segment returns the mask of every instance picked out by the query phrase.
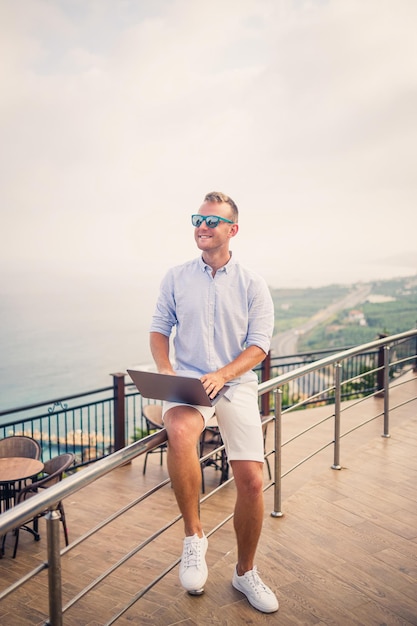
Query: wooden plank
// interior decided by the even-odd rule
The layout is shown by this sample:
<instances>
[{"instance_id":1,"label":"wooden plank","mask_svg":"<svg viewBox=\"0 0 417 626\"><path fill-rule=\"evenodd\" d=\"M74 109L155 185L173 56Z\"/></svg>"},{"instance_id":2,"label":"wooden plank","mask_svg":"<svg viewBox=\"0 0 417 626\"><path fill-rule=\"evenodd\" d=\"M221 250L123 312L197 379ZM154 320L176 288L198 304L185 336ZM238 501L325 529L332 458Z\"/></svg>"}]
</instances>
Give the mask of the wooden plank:
<instances>
[{"instance_id":1,"label":"wooden plank","mask_svg":"<svg viewBox=\"0 0 417 626\"><path fill-rule=\"evenodd\" d=\"M332 451L325 450L284 480L283 519L272 518L269 514L273 507L273 490L266 491L264 526L256 561L262 577L277 593L281 608L276 615L264 615L254 610L243 596L232 587L231 579L236 560L235 536L231 520L210 538L208 554L209 577L203 597L191 597L180 587L177 566L117 621L118 626L135 623L154 626L256 624L362 626L417 624L417 498L415 486L417 475L417 421L414 403L393 412L390 439L381 438L381 420L342 440L343 471L330 470ZM177 510L173 490L167 485L143 506L136 507L67 554L63 561L63 594L66 601L160 525L167 524L177 516ZM65 626L101 626L151 579L177 560L182 548L182 525L180 521L138 554L67 612L64 617ZM71 538L75 538L167 476L166 465L160 466L158 455L149 456L147 474L142 476L143 459L137 459L69 498L65 505ZM6 598L0 605L0 622L6 624L42 624L47 612L47 575L44 571L39 579L28 584L24 590ZM2 588L45 559L45 524L41 521L42 540L36 543L28 533L22 533L17 559L10 559L13 540L10 532L6 542L6 557L0 560L0 576ZM201 507L204 526L208 532L234 509L235 489L232 483ZM297 455L317 445L318 433L285 449L287 467L296 461ZM344 415L346 425L371 414L381 402L372 398ZM312 421L311 411L303 411L296 421L287 421L288 433L296 432ZM205 476L208 491L218 484L218 473L207 468ZM410 393L406 386L395 391L397 402ZM268 445L272 445L273 431L272 426L268 430ZM328 407L313 410L324 414Z\"/></svg>"}]
</instances>

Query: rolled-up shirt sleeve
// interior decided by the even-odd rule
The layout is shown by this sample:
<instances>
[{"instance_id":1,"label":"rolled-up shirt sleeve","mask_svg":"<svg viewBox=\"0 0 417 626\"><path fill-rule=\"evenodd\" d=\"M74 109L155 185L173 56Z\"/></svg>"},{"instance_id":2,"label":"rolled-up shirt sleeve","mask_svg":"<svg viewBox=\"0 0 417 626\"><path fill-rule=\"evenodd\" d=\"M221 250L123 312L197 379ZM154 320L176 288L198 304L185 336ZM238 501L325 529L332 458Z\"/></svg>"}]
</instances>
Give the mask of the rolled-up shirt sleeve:
<instances>
[{"instance_id":1,"label":"rolled-up shirt sleeve","mask_svg":"<svg viewBox=\"0 0 417 626\"><path fill-rule=\"evenodd\" d=\"M274 307L272 298L267 283L259 276L257 280L252 282L249 297L249 307L248 330L246 341L246 346L256 346L260 348L267 354L269 350L274 329Z\"/></svg>"},{"instance_id":2,"label":"rolled-up shirt sleeve","mask_svg":"<svg viewBox=\"0 0 417 626\"><path fill-rule=\"evenodd\" d=\"M161 283L159 296L157 300L150 327L150 332L157 332L169 337L177 322L175 310L175 299L173 287L173 280L172 271L169 271L163 279Z\"/></svg>"}]
</instances>

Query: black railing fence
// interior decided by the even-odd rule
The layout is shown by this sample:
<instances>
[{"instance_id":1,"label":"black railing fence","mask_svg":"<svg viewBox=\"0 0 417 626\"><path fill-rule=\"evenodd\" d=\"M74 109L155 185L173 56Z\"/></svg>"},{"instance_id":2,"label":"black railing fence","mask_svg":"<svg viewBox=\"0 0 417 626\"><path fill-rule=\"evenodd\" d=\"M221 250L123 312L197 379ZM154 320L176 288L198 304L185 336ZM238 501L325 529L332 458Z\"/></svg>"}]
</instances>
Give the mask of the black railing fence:
<instances>
[{"instance_id":1,"label":"black railing fence","mask_svg":"<svg viewBox=\"0 0 417 626\"><path fill-rule=\"evenodd\" d=\"M0 412L0 438L20 434L29 435L41 443L43 461L65 452L73 452L76 457L76 467L80 467L102 458L147 434L146 426L142 411L144 404L156 401L143 398L125 373L114 373L112 385L87 392L6 410ZM344 362L341 374L343 385L342 400L359 398L384 388L384 382L381 376L381 365L384 359L383 348L354 355ZM333 368L329 365L291 381L283 387L283 409L299 404L300 408L334 402ZM333 350L323 350L280 357L269 354L263 363L256 369L260 383L292 371L302 366L345 349L340 348ZM397 343L391 350L391 361L395 364L390 367L390 379L401 373L403 366L416 352L416 338L411 338ZM272 393L266 393L259 398L262 415L268 415L273 405Z\"/></svg>"}]
</instances>

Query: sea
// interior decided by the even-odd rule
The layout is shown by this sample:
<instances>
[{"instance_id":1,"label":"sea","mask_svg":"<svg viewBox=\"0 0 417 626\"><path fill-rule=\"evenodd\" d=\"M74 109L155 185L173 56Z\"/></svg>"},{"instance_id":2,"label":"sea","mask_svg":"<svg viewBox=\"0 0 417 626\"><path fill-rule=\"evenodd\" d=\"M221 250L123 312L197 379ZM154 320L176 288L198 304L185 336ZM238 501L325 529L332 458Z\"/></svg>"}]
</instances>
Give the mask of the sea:
<instances>
[{"instance_id":1,"label":"sea","mask_svg":"<svg viewBox=\"0 0 417 626\"><path fill-rule=\"evenodd\" d=\"M27 278L26 274L13 281L3 279L0 267L0 412L39 402L45 402L112 385L111 373L124 372L130 367L153 368L149 344L149 328L162 274L149 277L149 268L144 268L145 276L99 276L66 277L59 275L49 279ZM0 424L9 421L9 417L0 415Z\"/></svg>"},{"instance_id":2,"label":"sea","mask_svg":"<svg viewBox=\"0 0 417 626\"><path fill-rule=\"evenodd\" d=\"M112 373L123 372L129 367L152 367L152 360L149 348L149 328L157 294L157 285L102 283L83 281L81 286L75 283L41 289L11 290L3 289L0 295L0 411L64 397L112 385ZM0 423L8 421L7 416L0 417Z\"/></svg>"}]
</instances>

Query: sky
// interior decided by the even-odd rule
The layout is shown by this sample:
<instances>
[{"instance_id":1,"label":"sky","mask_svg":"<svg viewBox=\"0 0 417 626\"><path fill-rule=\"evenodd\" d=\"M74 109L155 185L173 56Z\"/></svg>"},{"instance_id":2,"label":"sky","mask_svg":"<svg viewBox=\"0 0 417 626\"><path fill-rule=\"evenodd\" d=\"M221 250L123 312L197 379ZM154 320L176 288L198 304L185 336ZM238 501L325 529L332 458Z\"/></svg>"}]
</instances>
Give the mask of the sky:
<instances>
[{"instance_id":1,"label":"sky","mask_svg":"<svg viewBox=\"0 0 417 626\"><path fill-rule=\"evenodd\" d=\"M207 191L220 190L230 195L238 205L240 229L231 249L241 262L264 276L272 287L307 287L411 275L417 272L417 36L417 2L411 0L61 0L0 0L0 289L36 290L47 285L76 285L91 279L107 284L117 280L155 286L167 268L197 256L189 214L197 212Z\"/></svg>"}]
</instances>

